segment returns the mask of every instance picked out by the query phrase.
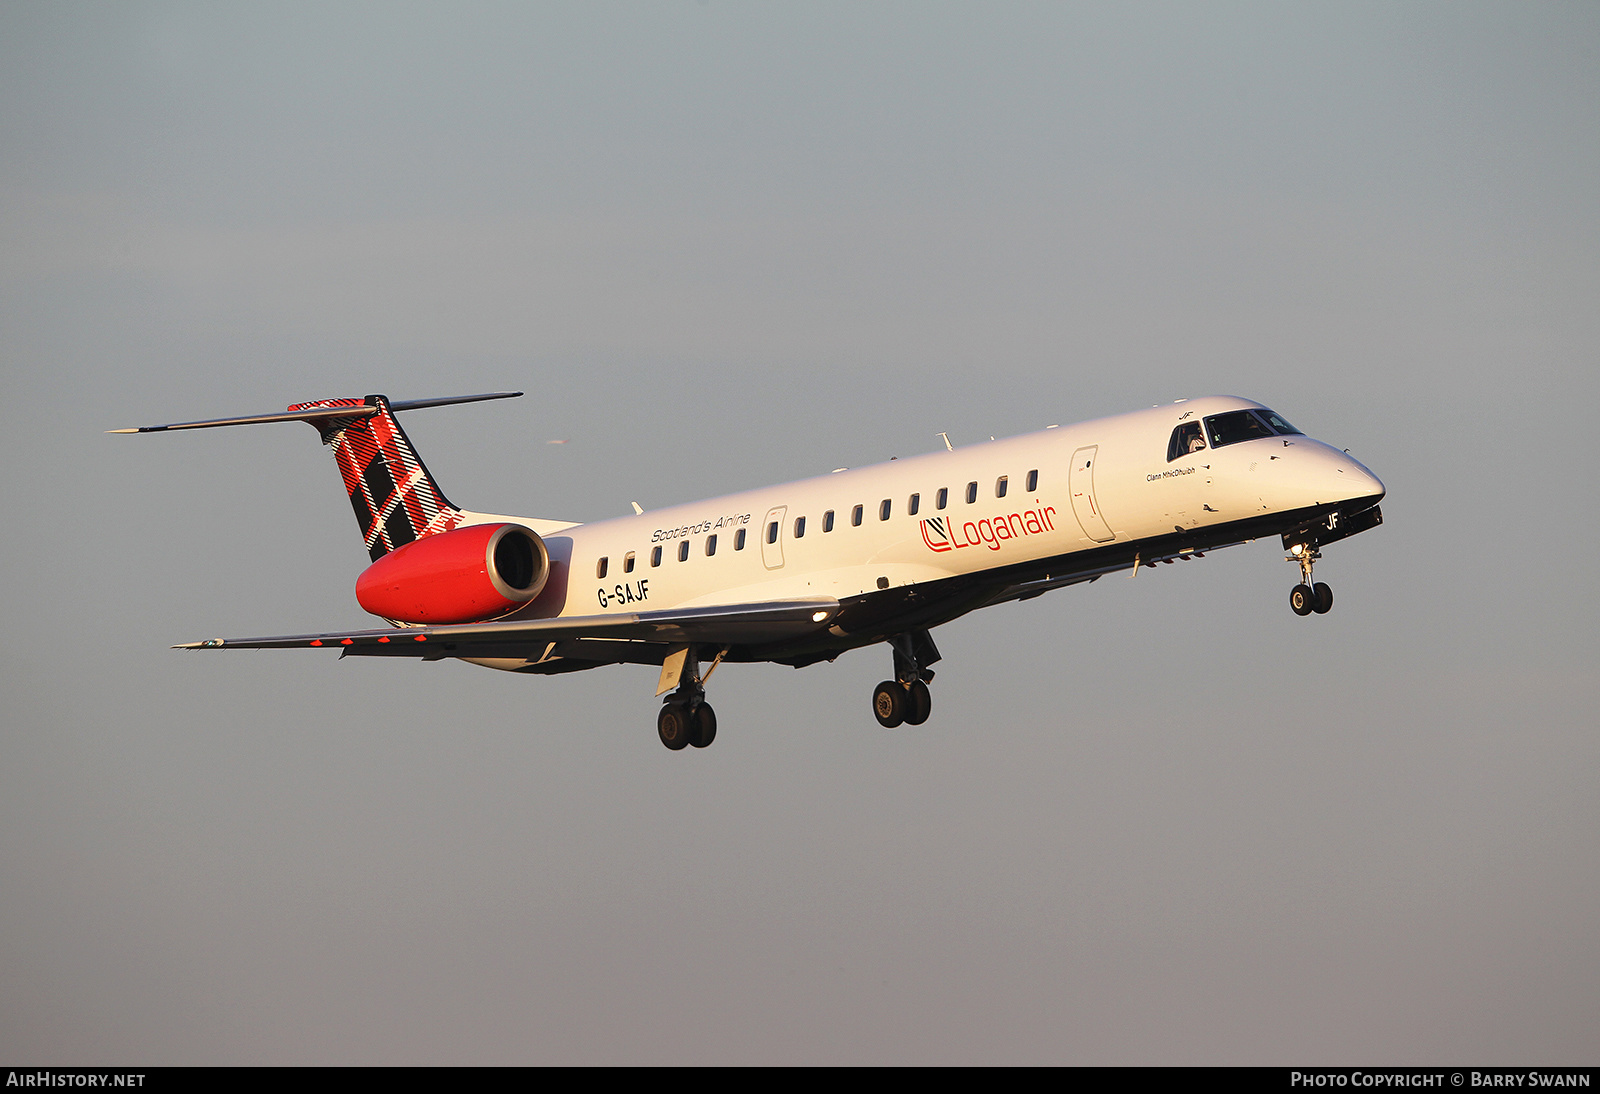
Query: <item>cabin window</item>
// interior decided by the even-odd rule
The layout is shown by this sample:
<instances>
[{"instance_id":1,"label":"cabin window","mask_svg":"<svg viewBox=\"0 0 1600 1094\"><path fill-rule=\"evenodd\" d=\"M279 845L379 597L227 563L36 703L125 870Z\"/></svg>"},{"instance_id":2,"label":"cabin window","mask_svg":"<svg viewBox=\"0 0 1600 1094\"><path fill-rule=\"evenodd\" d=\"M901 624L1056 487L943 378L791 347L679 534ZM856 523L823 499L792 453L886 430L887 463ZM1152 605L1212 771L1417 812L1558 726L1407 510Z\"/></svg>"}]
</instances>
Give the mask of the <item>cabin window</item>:
<instances>
[{"instance_id":1,"label":"cabin window","mask_svg":"<svg viewBox=\"0 0 1600 1094\"><path fill-rule=\"evenodd\" d=\"M1026 491L1031 493L1037 490L1039 471L1036 469L1029 471L1026 482Z\"/></svg>"},{"instance_id":2,"label":"cabin window","mask_svg":"<svg viewBox=\"0 0 1600 1094\"><path fill-rule=\"evenodd\" d=\"M735 532L734 547L735 551L741 551L744 549L746 537L746 529L740 528Z\"/></svg>"},{"instance_id":3,"label":"cabin window","mask_svg":"<svg viewBox=\"0 0 1600 1094\"><path fill-rule=\"evenodd\" d=\"M680 544L678 555L680 562L687 560L690 550L689 540L685 539Z\"/></svg>"},{"instance_id":4,"label":"cabin window","mask_svg":"<svg viewBox=\"0 0 1600 1094\"><path fill-rule=\"evenodd\" d=\"M823 517L823 532L826 533L833 531L835 519L835 514L833 510L827 510Z\"/></svg>"},{"instance_id":5,"label":"cabin window","mask_svg":"<svg viewBox=\"0 0 1600 1094\"><path fill-rule=\"evenodd\" d=\"M908 515L914 516L919 512L920 502L920 493L913 493L909 498L907 507Z\"/></svg>"},{"instance_id":6,"label":"cabin window","mask_svg":"<svg viewBox=\"0 0 1600 1094\"><path fill-rule=\"evenodd\" d=\"M794 538L798 539L803 537L805 533L806 521L806 517L800 516L795 519L794 526Z\"/></svg>"},{"instance_id":7,"label":"cabin window","mask_svg":"<svg viewBox=\"0 0 1600 1094\"><path fill-rule=\"evenodd\" d=\"M1171 435L1167 457L1168 462L1197 451L1205 450L1205 442L1202 436L1200 422L1186 422L1178 425Z\"/></svg>"},{"instance_id":8,"label":"cabin window","mask_svg":"<svg viewBox=\"0 0 1600 1094\"><path fill-rule=\"evenodd\" d=\"M940 488L936 495L936 509L941 510L946 508L948 500L948 488Z\"/></svg>"},{"instance_id":9,"label":"cabin window","mask_svg":"<svg viewBox=\"0 0 1600 1094\"><path fill-rule=\"evenodd\" d=\"M597 567L597 579L605 579L608 569L608 557L602 557L598 560Z\"/></svg>"},{"instance_id":10,"label":"cabin window","mask_svg":"<svg viewBox=\"0 0 1600 1094\"><path fill-rule=\"evenodd\" d=\"M892 503L891 499L885 499L880 503L879 516L880 521L885 521L889 519L892 511Z\"/></svg>"},{"instance_id":11,"label":"cabin window","mask_svg":"<svg viewBox=\"0 0 1600 1094\"><path fill-rule=\"evenodd\" d=\"M1008 489L1008 476L1001 475L996 481L995 488L995 497L1000 498L1005 497Z\"/></svg>"},{"instance_id":12,"label":"cabin window","mask_svg":"<svg viewBox=\"0 0 1600 1094\"><path fill-rule=\"evenodd\" d=\"M624 564L624 573L631 573L634 571L636 559L636 552L629 552L625 555Z\"/></svg>"},{"instance_id":13,"label":"cabin window","mask_svg":"<svg viewBox=\"0 0 1600 1094\"><path fill-rule=\"evenodd\" d=\"M652 549L651 558L651 567L659 567L661 564L663 550L661 546L657 546Z\"/></svg>"},{"instance_id":14,"label":"cabin window","mask_svg":"<svg viewBox=\"0 0 1600 1094\"><path fill-rule=\"evenodd\" d=\"M973 504L976 500L978 488L978 483L975 481L968 483L966 490L966 500L967 504Z\"/></svg>"},{"instance_id":15,"label":"cabin window","mask_svg":"<svg viewBox=\"0 0 1600 1094\"><path fill-rule=\"evenodd\" d=\"M769 523L767 531L767 543L772 544L776 543L779 531L779 524L776 520Z\"/></svg>"},{"instance_id":16,"label":"cabin window","mask_svg":"<svg viewBox=\"0 0 1600 1094\"><path fill-rule=\"evenodd\" d=\"M864 507L858 504L854 508L852 514L852 526L861 526L863 519Z\"/></svg>"},{"instance_id":17,"label":"cabin window","mask_svg":"<svg viewBox=\"0 0 1600 1094\"><path fill-rule=\"evenodd\" d=\"M712 534L707 537L706 542L705 552L708 557L715 555L717 544L717 534Z\"/></svg>"}]
</instances>

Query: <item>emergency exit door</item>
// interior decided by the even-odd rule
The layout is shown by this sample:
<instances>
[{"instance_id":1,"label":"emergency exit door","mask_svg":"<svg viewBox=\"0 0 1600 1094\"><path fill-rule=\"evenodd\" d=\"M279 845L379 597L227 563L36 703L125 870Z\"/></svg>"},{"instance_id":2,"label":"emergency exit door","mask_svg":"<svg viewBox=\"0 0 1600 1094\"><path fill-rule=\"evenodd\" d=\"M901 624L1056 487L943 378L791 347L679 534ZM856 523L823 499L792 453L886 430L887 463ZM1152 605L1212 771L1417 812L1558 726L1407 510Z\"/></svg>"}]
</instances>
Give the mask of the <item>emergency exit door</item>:
<instances>
[{"instance_id":1,"label":"emergency exit door","mask_svg":"<svg viewBox=\"0 0 1600 1094\"><path fill-rule=\"evenodd\" d=\"M785 506L778 506L768 511L759 531L762 556L765 567L770 570L781 568L784 564L783 549Z\"/></svg>"}]
</instances>

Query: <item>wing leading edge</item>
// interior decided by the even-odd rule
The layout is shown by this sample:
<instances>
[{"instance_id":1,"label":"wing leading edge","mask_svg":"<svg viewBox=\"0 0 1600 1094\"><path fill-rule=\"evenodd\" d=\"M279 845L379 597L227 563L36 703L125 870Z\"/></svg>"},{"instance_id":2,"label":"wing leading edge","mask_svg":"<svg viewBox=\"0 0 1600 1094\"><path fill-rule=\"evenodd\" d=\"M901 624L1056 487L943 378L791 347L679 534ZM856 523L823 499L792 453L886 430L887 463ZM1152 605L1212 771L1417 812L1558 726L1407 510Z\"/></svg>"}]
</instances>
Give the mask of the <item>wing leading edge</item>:
<instances>
[{"instance_id":1,"label":"wing leading edge","mask_svg":"<svg viewBox=\"0 0 1600 1094\"><path fill-rule=\"evenodd\" d=\"M831 598L804 598L739 605L572 617L232 639L220 638L176 645L174 649L249 649L330 647L355 652L428 658L475 656L490 647L497 651L526 643L531 651L551 642L584 639L601 639L666 644L691 642L727 645L761 644L803 637L826 628L839 612L839 602Z\"/></svg>"}]
</instances>

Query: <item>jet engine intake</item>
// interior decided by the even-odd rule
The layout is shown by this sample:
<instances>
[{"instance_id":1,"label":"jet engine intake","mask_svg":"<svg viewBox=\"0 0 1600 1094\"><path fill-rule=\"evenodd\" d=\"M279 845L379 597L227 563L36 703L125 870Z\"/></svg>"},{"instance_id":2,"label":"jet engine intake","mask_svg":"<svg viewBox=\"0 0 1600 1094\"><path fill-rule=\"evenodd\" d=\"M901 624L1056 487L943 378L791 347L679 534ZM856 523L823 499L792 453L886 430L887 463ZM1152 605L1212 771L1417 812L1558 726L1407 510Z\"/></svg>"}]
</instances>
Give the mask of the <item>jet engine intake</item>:
<instances>
[{"instance_id":1,"label":"jet engine intake","mask_svg":"<svg viewBox=\"0 0 1600 1094\"><path fill-rule=\"evenodd\" d=\"M418 624L446 624L475 622L498 618L535 600L549 578L549 552L540 537L528 528L510 522L468 526L414 540L380 557L360 575L355 586L357 599L363 609L385 619Z\"/></svg>"}]
</instances>

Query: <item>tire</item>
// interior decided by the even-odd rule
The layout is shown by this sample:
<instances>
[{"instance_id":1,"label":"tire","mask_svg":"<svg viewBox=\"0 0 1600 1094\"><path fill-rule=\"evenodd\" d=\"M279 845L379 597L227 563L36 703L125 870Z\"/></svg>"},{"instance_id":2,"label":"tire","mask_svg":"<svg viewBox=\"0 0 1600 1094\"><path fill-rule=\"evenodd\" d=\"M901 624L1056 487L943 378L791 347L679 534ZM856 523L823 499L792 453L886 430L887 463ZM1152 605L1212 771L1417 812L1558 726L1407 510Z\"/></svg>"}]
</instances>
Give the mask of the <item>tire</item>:
<instances>
[{"instance_id":1,"label":"tire","mask_svg":"<svg viewBox=\"0 0 1600 1094\"><path fill-rule=\"evenodd\" d=\"M1291 590L1290 597L1291 608L1297 615L1304 616L1311 614L1314 609L1316 601L1315 593L1311 587L1304 584L1298 584Z\"/></svg>"},{"instance_id":2,"label":"tire","mask_svg":"<svg viewBox=\"0 0 1600 1094\"><path fill-rule=\"evenodd\" d=\"M880 725L892 729L904 723L908 705L907 691L897 681L886 681L879 684L873 694L873 711Z\"/></svg>"},{"instance_id":3,"label":"tire","mask_svg":"<svg viewBox=\"0 0 1600 1094\"><path fill-rule=\"evenodd\" d=\"M1318 583L1313 586L1314 601L1313 610L1319 614L1326 614L1331 608L1333 604L1333 594L1331 588L1326 583Z\"/></svg>"},{"instance_id":4,"label":"tire","mask_svg":"<svg viewBox=\"0 0 1600 1094\"><path fill-rule=\"evenodd\" d=\"M931 713L931 692L925 683L918 681L911 686L908 695L908 708L904 720L907 725L920 725L926 722Z\"/></svg>"},{"instance_id":5,"label":"tire","mask_svg":"<svg viewBox=\"0 0 1600 1094\"><path fill-rule=\"evenodd\" d=\"M714 710L709 704L702 702L695 707L690 716L689 743L697 748L705 748L714 741L717 730L717 720Z\"/></svg>"},{"instance_id":6,"label":"tire","mask_svg":"<svg viewBox=\"0 0 1600 1094\"><path fill-rule=\"evenodd\" d=\"M658 715L658 733L663 744L670 750L681 750L689 744L691 726L689 712L682 704L670 702L664 705Z\"/></svg>"}]
</instances>

